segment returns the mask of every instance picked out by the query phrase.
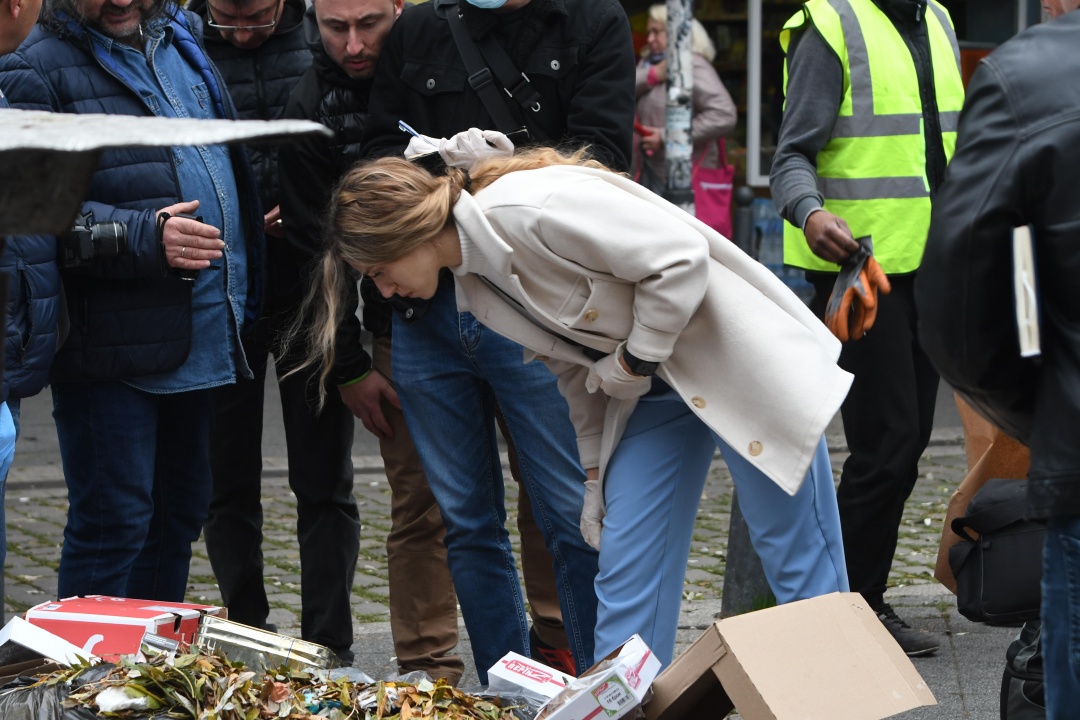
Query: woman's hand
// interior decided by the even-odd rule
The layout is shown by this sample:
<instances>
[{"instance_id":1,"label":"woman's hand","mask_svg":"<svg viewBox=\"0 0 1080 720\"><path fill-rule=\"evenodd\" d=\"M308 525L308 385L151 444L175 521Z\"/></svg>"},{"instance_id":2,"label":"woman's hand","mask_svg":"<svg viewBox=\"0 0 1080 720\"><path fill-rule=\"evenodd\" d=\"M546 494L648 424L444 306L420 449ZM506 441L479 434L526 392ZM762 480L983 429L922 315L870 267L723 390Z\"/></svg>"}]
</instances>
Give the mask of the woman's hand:
<instances>
[{"instance_id":1,"label":"woman's hand","mask_svg":"<svg viewBox=\"0 0 1080 720\"><path fill-rule=\"evenodd\" d=\"M628 371L621 359L622 345L617 351L595 362L590 368L585 388L591 393L601 390L610 397L623 400L633 399L645 394L652 388L652 377L638 376Z\"/></svg>"},{"instance_id":2,"label":"woman's hand","mask_svg":"<svg viewBox=\"0 0 1080 720\"><path fill-rule=\"evenodd\" d=\"M646 154L651 155L663 149L664 141L664 129L656 127L643 126L643 128L648 134L643 133L641 136L641 145Z\"/></svg>"},{"instance_id":3,"label":"woman's hand","mask_svg":"<svg viewBox=\"0 0 1080 720\"><path fill-rule=\"evenodd\" d=\"M601 535L605 513L605 508L602 489L598 474L598 467L586 470L585 494L579 527L583 537L587 543L596 550L600 549Z\"/></svg>"}]
</instances>

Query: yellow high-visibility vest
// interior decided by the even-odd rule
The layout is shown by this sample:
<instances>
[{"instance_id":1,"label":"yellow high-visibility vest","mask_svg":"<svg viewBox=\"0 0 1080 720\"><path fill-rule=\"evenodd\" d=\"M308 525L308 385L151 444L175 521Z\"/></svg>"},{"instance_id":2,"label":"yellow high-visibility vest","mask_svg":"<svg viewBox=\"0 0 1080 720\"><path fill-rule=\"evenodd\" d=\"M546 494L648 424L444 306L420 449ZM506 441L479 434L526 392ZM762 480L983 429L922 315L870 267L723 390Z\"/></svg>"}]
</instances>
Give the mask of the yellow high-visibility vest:
<instances>
[{"instance_id":1,"label":"yellow high-visibility vest","mask_svg":"<svg viewBox=\"0 0 1080 720\"><path fill-rule=\"evenodd\" d=\"M785 24L779 39L786 54L792 33L810 21L842 62L844 95L829 141L816 158L819 189L825 199L823 209L844 219L855 237L872 236L875 257L886 273L896 274L916 271L921 261L930 222L931 206L927 176L923 111L915 65L910 51L888 16L870 0L811 0ZM935 0L928 0L925 21L929 39L935 93L946 161L953 157L957 124L964 97L957 40L948 12ZM838 266L813 255L801 230L785 222L784 264L813 270L836 271ZM784 87L787 91L787 66L785 62Z\"/></svg>"}]
</instances>

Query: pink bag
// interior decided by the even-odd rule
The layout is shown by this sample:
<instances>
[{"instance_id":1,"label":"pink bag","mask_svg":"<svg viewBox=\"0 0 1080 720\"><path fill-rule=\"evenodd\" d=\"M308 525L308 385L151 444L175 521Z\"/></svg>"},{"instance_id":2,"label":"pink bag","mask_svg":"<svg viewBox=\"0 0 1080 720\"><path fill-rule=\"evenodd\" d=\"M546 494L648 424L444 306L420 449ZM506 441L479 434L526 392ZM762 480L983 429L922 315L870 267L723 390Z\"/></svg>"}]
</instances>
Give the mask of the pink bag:
<instances>
[{"instance_id":1,"label":"pink bag","mask_svg":"<svg viewBox=\"0 0 1080 720\"><path fill-rule=\"evenodd\" d=\"M708 150L704 151L694 164L692 172L692 185L695 207L695 214L697 218L717 231L725 237L730 239L732 231L731 208L735 167L727 162L725 143L722 138L717 141L720 167L714 168L704 168L700 166Z\"/></svg>"}]
</instances>

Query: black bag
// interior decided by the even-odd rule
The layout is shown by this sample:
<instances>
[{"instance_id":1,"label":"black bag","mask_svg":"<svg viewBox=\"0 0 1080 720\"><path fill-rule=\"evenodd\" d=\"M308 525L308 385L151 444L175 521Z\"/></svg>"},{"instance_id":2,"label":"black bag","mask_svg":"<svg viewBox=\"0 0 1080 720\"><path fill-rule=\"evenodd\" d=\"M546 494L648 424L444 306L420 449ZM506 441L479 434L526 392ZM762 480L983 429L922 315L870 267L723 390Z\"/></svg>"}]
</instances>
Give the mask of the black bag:
<instances>
[{"instance_id":1,"label":"black bag","mask_svg":"<svg viewBox=\"0 0 1080 720\"><path fill-rule=\"evenodd\" d=\"M972 499L967 516L953 519L952 530L965 540L949 549L949 563L957 582L957 603L959 612L971 621L995 624L1014 624L1040 618L1043 539L1045 535L1044 523L1026 520L1026 481L991 479Z\"/></svg>"},{"instance_id":2,"label":"black bag","mask_svg":"<svg viewBox=\"0 0 1080 720\"><path fill-rule=\"evenodd\" d=\"M1008 648L1006 658L1006 665L1003 675L1000 702L1000 720L1045 720L1046 716L1041 638L1041 621L1030 621L1025 623L1017 637Z\"/></svg>"}]
</instances>

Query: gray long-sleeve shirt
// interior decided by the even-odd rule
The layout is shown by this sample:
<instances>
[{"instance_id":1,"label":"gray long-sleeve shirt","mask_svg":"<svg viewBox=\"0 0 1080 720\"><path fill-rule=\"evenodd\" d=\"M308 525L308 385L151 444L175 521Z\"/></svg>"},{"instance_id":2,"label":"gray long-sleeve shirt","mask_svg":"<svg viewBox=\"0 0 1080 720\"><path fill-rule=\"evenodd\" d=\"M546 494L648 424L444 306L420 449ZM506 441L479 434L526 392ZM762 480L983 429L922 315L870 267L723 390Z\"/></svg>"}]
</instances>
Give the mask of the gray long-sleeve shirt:
<instances>
[{"instance_id":1,"label":"gray long-sleeve shirt","mask_svg":"<svg viewBox=\"0 0 1080 720\"><path fill-rule=\"evenodd\" d=\"M811 23L794 34L788 49L788 82L785 108L770 176L771 193L780 215L797 227L802 228L808 215L823 206L824 198L818 190L816 160L818 154L829 141L834 123L838 115L843 95L843 69L839 59Z\"/></svg>"}]
</instances>

